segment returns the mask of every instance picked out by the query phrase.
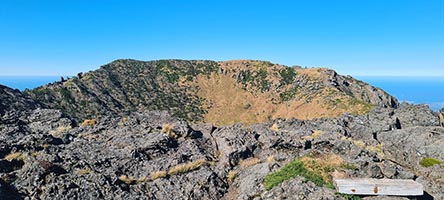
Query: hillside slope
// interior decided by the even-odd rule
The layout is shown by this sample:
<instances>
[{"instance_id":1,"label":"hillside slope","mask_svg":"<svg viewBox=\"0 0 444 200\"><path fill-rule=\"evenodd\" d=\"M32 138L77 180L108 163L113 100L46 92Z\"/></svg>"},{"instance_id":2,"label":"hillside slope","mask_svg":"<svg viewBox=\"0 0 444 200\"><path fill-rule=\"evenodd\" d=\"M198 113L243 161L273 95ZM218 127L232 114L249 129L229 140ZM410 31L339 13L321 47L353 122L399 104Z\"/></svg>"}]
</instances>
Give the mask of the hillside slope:
<instances>
[{"instance_id":1,"label":"hillside slope","mask_svg":"<svg viewBox=\"0 0 444 200\"><path fill-rule=\"evenodd\" d=\"M200 121L221 124L229 124L238 123L251 124L263 122L277 118L284 118L313 119L323 117L332 117L347 113L362 114L366 113L375 105L386 107L397 107L398 103L395 99L381 90L349 77L342 76L331 70L322 68L315 68L305 69L298 67L289 67L262 61L241 60L221 62L207 61L163 60L155 61L117 60L94 71L74 77L64 82L58 82L40 87L26 93L51 108L58 109L80 121L108 115L125 116L135 111L154 110L166 110L174 116L189 121Z\"/></svg>"}]
</instances>

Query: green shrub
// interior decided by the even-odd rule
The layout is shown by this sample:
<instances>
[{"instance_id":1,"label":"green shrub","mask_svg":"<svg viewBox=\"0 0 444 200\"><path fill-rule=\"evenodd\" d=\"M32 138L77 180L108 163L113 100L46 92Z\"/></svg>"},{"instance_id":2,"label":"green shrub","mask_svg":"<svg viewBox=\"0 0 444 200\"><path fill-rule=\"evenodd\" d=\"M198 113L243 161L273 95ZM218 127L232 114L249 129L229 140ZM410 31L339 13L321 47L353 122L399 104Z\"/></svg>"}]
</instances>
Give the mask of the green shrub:
<instances>
[{"instance_id":1,"label":"green shrub","mask_svg":"<svg viewBox=\"0 0 444 200\"><path fill-rule=\"evenodd\" d=\"M442 162L434 158L424 158L420 161L420 165L424 167L430 167L436 164L438 165L442 164Z\"/></svg>"},{"instance_id":2,"label":"green shrub","mask_svg":"<svg viewBox=\"0 0 444 200\"><path fill-rule=\"evenodd\" d=\"M267 175L264 179L263 183L266 190L269 190L278 185L284 181L306 173L306 171L303 167L301 162L298 160L294 160L286 165L281 169L273 173Z\"/></svg>"},{"instance_id":3,"label":"green shrub","mask_svg":"<svg viewBox=\"0 0 444 200\"><path fill-rule=\"evenodd\" d=\"M304 168L303 163L298 159L291 162L286 165L281 169L273 173L267 175L264 179L263 183L266 190L269 190L283 182L283 181L288 180L297 176L302 176L306 178L307 180L312 182L319 186L327 185L327 184L323 179L321 175L316 173L313 173Z\"/></svg>"},{"instance_id":4,"label":"green shrub","mask_svg":"<svg viewBox=\"0 0 444 200\"><path fill-rule=\"evenodd\" d=\"M348 194L336 193L338 195L342 196L344 199L349 200L361 200L362 198L358 196L352 194Z\"/></svg>"},{"instance_id":5,"label":"green shrub","mask_svg":"<svg viewBox=\"0 0 444 200\"><path fill-rule=\"evenodd\" d=\"M66 89L68 88L61 87L59 90L60 93L62 98L65 100L69 103L74 103L74 101L70 90Z\"/></svg>"},{"instance_id":6,"label":"green shrub","mask_svg":"<svg viewBox=\"0 0 444 200\"><path fill-rule=\"evenodd\" d=\"M291 89L290 89L279 94L279 95L281 102L285 102L291 100L296 96L297 92L297 88L296 87Z\"/></svg>"},{"instance_id":7,"label":"green shrub","mask_svg":"<svg viewBox=\"0 0 444 200\"><path fill-rule=\"evenodd\" d=\"M280 81L281 83L286 85L291 84L294 80L295 75L296 77L296 73L294 69L295 68L287 67L283 69L279 72L281 76L281 81Z\"/></svg>"}]
</instances>

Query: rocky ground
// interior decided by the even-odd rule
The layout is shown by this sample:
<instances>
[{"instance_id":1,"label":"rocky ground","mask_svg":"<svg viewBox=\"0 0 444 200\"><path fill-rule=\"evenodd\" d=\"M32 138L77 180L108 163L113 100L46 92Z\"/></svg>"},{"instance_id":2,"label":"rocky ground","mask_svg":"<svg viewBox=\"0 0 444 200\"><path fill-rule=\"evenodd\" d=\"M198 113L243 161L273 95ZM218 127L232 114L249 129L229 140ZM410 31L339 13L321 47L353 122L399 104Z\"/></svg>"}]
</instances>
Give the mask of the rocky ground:
<instances>
[{"instance_id":1,"label":"rocky ground","mask_svg":"<svg viewBox=\"0 0 444 200\"><path fill-rule=\"evenodd\" d=\"M439 116L425 106L402 104L396 108L375 107L366 115L344 114L338 117L309 120L285 119L276 119L269 122L247 126L239 124L224 126L215 126L203 123L192 124L171 116L167 112L157 111L134 112L126 117L102 117L79 124L68 118L59 110L42 108L38 103L17 91L1 87L0 96L0 199L350 199L354 198L373 199L380 197L353 197L337 194L333 188L316 184L302 175L289 179L266 191L264 184L264 177L281 169L289 162L299 158L313 158L320 157L328 160L328 155L350 166L341 170L343 175L350 177L394 178L413 179L423 184L426 195L415 199L444 199L444 165L437 164L426 167L422 161L428 159L444 160L444 128L440 126ZM402 197L393 197L393 199L413 199Z\"/></svg>"}]
</instances>

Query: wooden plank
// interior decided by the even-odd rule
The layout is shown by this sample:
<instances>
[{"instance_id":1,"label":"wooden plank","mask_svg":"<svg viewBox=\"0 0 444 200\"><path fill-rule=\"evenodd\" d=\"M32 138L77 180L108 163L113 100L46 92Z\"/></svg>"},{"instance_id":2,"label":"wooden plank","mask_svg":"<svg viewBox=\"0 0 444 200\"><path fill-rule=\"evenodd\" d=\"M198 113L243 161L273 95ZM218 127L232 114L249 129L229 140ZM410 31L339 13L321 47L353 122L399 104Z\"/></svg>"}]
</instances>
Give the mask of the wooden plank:
<instances>
[{"instance_id":1,"label":"wooden plank","mask_svg":"<svg viewBox=\"0 0 444 200\"><path fill-rule=\"evenodd\" d=\"M335 185L339 193L349 194L364 195L383 195L406 196L418 196L423 195L423 188L422 184L412 180L400 179L376 179L364 178L360 179L354 178L356 179L334 179Z\"/></svg>"}]
</instances>

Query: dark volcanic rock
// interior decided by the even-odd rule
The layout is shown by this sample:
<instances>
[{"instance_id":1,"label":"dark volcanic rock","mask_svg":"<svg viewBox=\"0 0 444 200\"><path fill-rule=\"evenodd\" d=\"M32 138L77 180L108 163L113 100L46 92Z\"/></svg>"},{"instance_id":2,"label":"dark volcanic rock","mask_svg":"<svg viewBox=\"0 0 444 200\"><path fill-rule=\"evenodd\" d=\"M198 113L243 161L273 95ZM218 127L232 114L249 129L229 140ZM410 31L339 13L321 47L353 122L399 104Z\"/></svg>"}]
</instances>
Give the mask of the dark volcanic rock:
<instances>
[{"instance_id":1,"label":"dark volcanic rock","mask_svg":"<svg viewBox=\"0 0 444 200\"><path fill-rule=\"evenodd\" d=\"M440 127L411 127L406 129L393 131L380 134L380 140L383 144L385 157L386 159L394 162L400 166L409 169L410 172L415 174L415 177L419 177L419 181L425 186L425 190L433 194L436 199L444 199L443 191L444 187L441 183L444 181L444 177L442 173L444 169L444 165L437 165L430 167L425 167L420 164L421 160L428 158L436 159L441 161L444 160L444 150L443 146L444 142L444 128Z\"/></svg>"},{"instance_id":2,"label":"dark volcanic rock","mask_svg":"<svg viewBox=\"0 0 444 200\"><path fill-rule=\"evenodd\" d=\"M339 90L364 101L364 102L368 102L373 105L377 105L382 107L397 108L399 104L397 100L382 90L376 88L361 81L357 80L350 76L344 76L338 75L334 70L328 70L322 75L327 77L323 79L325 80L335 87L339 88Z\"/></svg>"},{"instance_id":3,"label":"dark volcanic rock","mask_svg":"<svg viewBox=\"0 0 444 200\"><path fill-rule=\"evenodd\" d=\"M415 126L439 126L439 117L426 105L415 105L406 103L402 103L400 107L395 112L395 113L394 117L398 118L400 123L400 126L404 128Z\"/></svg>"},{"instance_id":4,"label":"dark volcanic rock","mask_svg":"<svg viewBox=\"0 0 444 200\"><path fill-rule=\"evenodd\" d=\"M336 195L334 191L330 189L325 188L316 186L314 183L305 181L303 177L299 177L286 181L284 181L280 187L276 187L271 190L266 192L261 195L261 199L271 199L275 200L286 199L295 199L299 200L308 199L319 199L330 200L341 199L340 195Z\"/></svg>"},{"instance_id":5,"label":"dark volcanic rock","mask_svg":"<svg viewBox=\"0 0 444 200\"><path fill-rule=\"evenodd\" d=\"M444 108L441 108L438 114L439 116L439 122L440 126L444 127Z\"/></svg>"},{"instance_id":6,"label":"dark volcanic rock","mask_svg":"<svg viewBox=\"0 0 444 200\"><path fill-rule=\"evenodd\" d=\"M41 107L41 105L35 101L29 96L21 93L20 91L16 90L0 85L0 124L16 124L14 125L20 124L20 119L25 117L29 111Z\"/></svg>"},{"instance_id":7,"label":"dark volcanic rock","mask_svg":"<svg viewBox=\"0 0 444 200\"><path fill-rule=\"evenodd\" d=\"M265 191L262 185L263 178L268 174L279 169L292 159L314 152L318 154L334 153L341 156L346 162L355 165L357 169L348 172L351 177L359 177L416 178L426 186L426 191L436 198L440 198L440 190L443 186L440 182L442 176L439 172L443 166L424 168L418 165L417 150L427 156L442 159L441 137L443 130L438 127L412 127L395 130L377 128L378 138L374 140L371 125L376 123L372 116L380 116L385 122L378 127L390 127L391 122L387 120L393 110L381 111L365 116L346 115L342 117L307 121L297 120L277 120L269 124L259 124L245 128L239 125L216 127L209 125L193 125L194 129L185 122L172 117L165 112L153 112L135 113L124 118L102 118L93 126L75 126L68 128L58 128L72 125L69 120L53 110L36 109L26 118L29 123L23 125L22 133L9 135L10 139L1 141L3 156L9 153L20 152L19 156L9 161L2 159L0 166L1 187L3 196L26 196L45 199L204 199L279 199L292 197L302 199L343 199L331 189L317 186L301 177L288 180L269 191ZM68 142L54 142L67 134L72 138ZM227 178L230 172L235 172L236 176L232 182ZM279 130L270 130L271 124L278 124ZM182 172L171 172L178 166L182 166ZM322 131L321 135L313 136L316 131ZM6 132L2 129L1 136L5 137ZM311 143L310 147L305 146L307 141ZM381 151L375 149L380 144ZM245 164L245 160L250 160L250 164ZM185 166L194 163L195 167ZM365 137L361 134L371 134Z\"/></svg>"}]
</instances>

